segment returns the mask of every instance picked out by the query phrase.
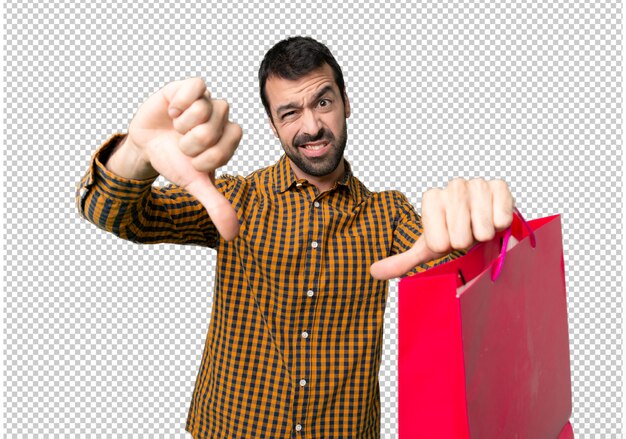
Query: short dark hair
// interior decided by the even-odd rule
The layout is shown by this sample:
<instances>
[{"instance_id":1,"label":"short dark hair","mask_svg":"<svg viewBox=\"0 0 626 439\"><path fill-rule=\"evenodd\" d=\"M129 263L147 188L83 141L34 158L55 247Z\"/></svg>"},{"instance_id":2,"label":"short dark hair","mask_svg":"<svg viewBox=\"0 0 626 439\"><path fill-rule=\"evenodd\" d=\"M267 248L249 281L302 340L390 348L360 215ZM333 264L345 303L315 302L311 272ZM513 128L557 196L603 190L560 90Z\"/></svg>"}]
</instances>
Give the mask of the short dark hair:
<instances>
[{"instance_id":1,"label":"short dark hair","mask_svg":"<svg viewBox=\"0 0 626 439\"><path fill-rule=\"evenodd\" d=\"M265 89L267 79L272 75L289 80L295 80L326 64L332 68L335 81L341 94L342 100L345 104L345 85L341 68L328 48L323 44L309 37L296 36L285 39L277 43L265 54L258 73L261 99L268 116L273 121Z\"/></svg>"}]
</instances>

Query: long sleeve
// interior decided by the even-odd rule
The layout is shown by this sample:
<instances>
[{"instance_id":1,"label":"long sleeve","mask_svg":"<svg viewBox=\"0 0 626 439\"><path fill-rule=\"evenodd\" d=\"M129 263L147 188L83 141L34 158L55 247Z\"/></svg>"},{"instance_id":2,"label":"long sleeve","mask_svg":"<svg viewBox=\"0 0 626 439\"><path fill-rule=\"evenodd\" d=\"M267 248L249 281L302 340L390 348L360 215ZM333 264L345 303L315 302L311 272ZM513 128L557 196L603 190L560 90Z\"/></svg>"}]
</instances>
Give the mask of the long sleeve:
<instances>
[{"instance_id":1,"label":"long sleeve","mask_svg":"<svg viewBox=\"0 0 626 439\"><path fill-rule=\"evenodd\" d=\"M399 218L396 226L394 230L394 237L391 255L401 253L407 251L412 247L423 232L423 226L419 215L412 204L408 200L405 195L398 191L394 191L397 196L396 206L397 206ZM417 266L401 277L406 277L426 270L432 267L452 260L466 254L467 250L456 250L440 258Z\"/></svg>"},{"instance_id":2,"label":"long sleeve","mask_svg":"<svg viewBox=\"0 0 626 439\"><path fill-rule=\"evenodd\" d=\"M103 165L111 152L124 137L126 133L115 133L98 148L93 155L88 169L76 187L75 200L80 216L102 229L110 232L123 239L142 244L169 243L190 244L216 248L219 235L206 210L198 200L181 187L171 183L163 187L153 185L156 178L141 180L127 179L114 174ZM237 182L238 178L230 175L224 175L215 180L219 191L225 194Z\"/></svg>"}]
</instances>

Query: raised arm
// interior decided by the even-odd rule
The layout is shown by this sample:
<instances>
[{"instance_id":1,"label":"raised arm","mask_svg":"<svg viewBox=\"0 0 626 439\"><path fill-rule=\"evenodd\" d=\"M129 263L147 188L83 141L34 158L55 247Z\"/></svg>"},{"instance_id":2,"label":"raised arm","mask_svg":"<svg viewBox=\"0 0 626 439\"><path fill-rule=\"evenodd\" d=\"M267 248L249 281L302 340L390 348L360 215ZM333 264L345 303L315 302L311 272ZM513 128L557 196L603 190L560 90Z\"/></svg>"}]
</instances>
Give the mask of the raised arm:
<instances>
[{"instance_id":1,"label":"raised arm","mask_svg":"<svg viewBox=\"0 0 626 439\"><path fill-rule=\"evenodd\" d=\"M238 234L238 221L235 211L223 194L227 189L228 184L234 184L233 177L223 179L220 189L215 179L215 169L228 162L239 143L242 133L241 128L228 120L229 107L225 101L212 99L202 78L191 78L168 84L145 101L137 111L129 127L127 135L119 134L110 139L94 156L90 168L81 181L77 193L77 203L82 216L108 230L106 222L111 218L119 224L130 209L135 216L143 215L145 222L135 222L136 236L142 234L141 227L152 228L161 226L162 219L150 216L156 214L163 217L163 211L168 211L167 216L178 215L200 217L199 207L205 209L211 222L226 241L232 239ZM93 197L87 206L86 199L91 185L100 182L100 188L93 193L112 197L100 207ZM173 184L165 188L152 188L152 182L161 174ZM111 215L111 207L121 208L123 212ZM172 242L173 237L164 236L165 242ZM94 216L98 207L101 211L98 219Z\"/></svg>"},{"instance_id":2,"label":"raised arm","mask_svg":"<svg viewBox=\"0 0 626 439\"><path fill-rule=\"evenodd\" d=\"M216 248L219 237L218 232L206 210L196 198L184 189L174 184L163 187L152 185L156 177L144 179L129 179L114 173L105 166L111 153L125 137L125 133L116 133L101 145L93 155L90 165L77 186L75 196L76 205L80 215L103 230L110 232L123 239L145 244L164 243L192 244ZM245 178L224 175L216 178L216 187L219 192L231 199L244 188Z\"/></svg>"}]
</instances>

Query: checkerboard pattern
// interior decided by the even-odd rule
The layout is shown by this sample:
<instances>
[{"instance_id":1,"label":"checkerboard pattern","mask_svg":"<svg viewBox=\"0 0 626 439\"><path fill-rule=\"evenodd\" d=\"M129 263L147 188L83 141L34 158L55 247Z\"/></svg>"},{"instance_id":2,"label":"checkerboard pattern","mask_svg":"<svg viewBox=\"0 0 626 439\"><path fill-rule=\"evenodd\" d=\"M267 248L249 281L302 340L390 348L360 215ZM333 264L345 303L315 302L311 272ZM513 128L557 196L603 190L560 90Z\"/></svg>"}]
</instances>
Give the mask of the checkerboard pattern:
<instances>
[{"instance_id":1,"label":"checkerboard pattern","mask_svg":"<svg viewBox=\"0 0 626 439\"><path fill-rule=\"evenodd\" d=\"M265 51L285 36L309 35L327 44L342 66L353 113L349 120L347 156L355 173L371 190L400 189L419 209L422 193L457 176L506 179L521 211L528 219L561 213L568 296L573 398L572 422L577 438L621 438L621 196L620 2L540 1L362 2L357 5L318 1L304 2L83 2L62 0L58 2L7 1L5 5L5 170L6 266L4 315L6 396L5 438L89 437L106 438L187 438L184 426L211 312L215 253L205 248L164 244L142 246L121 240L78 218L73 192L96 147L115 131L125 131L138 105L168 82L193 76L203 76L213 95L231 102L231 118L243 126L245 135L233 159L217 173L246 174L275 162L283 151L270 130L259 96L256 72ZM390 284L381 372L382 438L397 438L397 280Z\"/></svg>"}]
</instances>

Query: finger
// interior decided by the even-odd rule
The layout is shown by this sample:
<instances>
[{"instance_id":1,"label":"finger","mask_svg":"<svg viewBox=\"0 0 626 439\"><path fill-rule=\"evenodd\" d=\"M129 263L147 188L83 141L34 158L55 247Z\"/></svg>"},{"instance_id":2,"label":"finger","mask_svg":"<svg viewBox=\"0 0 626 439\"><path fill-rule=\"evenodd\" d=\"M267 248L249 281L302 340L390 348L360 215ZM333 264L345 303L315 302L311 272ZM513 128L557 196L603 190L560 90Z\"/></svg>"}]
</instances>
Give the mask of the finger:
<instances>
[{"instance_id":1,"label":"finger","mask_svg":"<svg viewBox=\"0 0 626 439\"><path fill-rule=\"evenodd\" d=\"M202 178L196 179L185 188L199 200L206 210L213 223L222 237L227 241L234 239L237 235L239 231L239 222L235 210L227 199L221 194L210 180L208 173Z\"/></svg>"},{"instance_id":2,"label":"finger","mask_svg":"<svg viewBox=\"0 0 626 439\"><path fill-rule=\"evenodd\" d=\"M441 189L435 188L424 193L422 201L422 214L421 219L423 227L423 236L426 246L431 250L435 252L446 252L450 247L447 221L444 208L443 193Z\"/></svg>"},{"instance_id":3,"label":"finger","mask_svg":"<svg viewBox=\"0 0 626 439\"><path fill-rule=\"evenodd\" d=\"M210 120L212 109L212 105L210 101L204 98L203 96L192 103L190 107L185 110L181 115L173 120L174 129L181 134L185 134L192 129Z\"/></svg>"},{"instance_id":4,"label":"finger","mask_svg":"<svg viewBox=\"0 0 626 439\"><path fill-rule=\"evenodd\" d=\"M458 178L449 182L446 192L445 207L445 213L448 230L450 248L454 249L467 248L472 244L473 240L471 225L469 191L467 187L467 183L464 179Z\"/></svg>"},{"instance_id":5,"label":"finger","mask_svg":"<svg viewBox=\"0 0 626 439\"><path fill-rule=\"evenodd\" d=\"M192 103L205 94L206 85L203 79L199 77L195 77L179 81L175 81L167 85L163 90L163 95L168 102L168 113L172 118L176 118L192 105Z\"/></svg>"},{"instance_id":6,"label":"finger","mask_svg":"<svg viewBox=\"0 0 626 439\"><path fill-rule=\"evenodd\" d=\"M233 155L242 137L243 132L240 126L234 123L229 122L224 129L223 134L218 143L208 149L199 155L193 158L191 162L195 169L201 172L209 172L227 163Z\"/></svg>"},{"instance_id":7,"label":"finger","mask_svg":"<svg viewBox=\"0 0 626 439\"><path fill-rule=\"evenodd\" d=\"M228 122L229 104L223 100L213 100L211 104L211 115L208 121L193 128L180 139L179 144L179 148L187 155L191 157L195 157L218 143L223 135L225 126Z\"/></svg>"},{"instance_id":8,"label":"finger","mask_svg":"<svg viewBox=\"0 0 626 439\"><path fill-rule=\"evenodd\" d=\"M486 241L490 240L495 236L495 232L493 220L492 197L491 188L485 180L481 178L477 178L469 181L468 186L470 203L471 231L475 240L480 241Z\"/></svg>"},{"instance_id":9,"label":"finger","mask_svg":"<svg viewBox=\"0 0 626 439\"><path fill-rule=\"evenodd\" d=\"M370 266L370 273L375 279L382 280L386 280L399 277L410 271L418 265L440 258L446 254L436 253L429 249L425 240L420 237L413 246L413 247L405 252L388 257L376 262Z\"/></svg>"},{"instance_id":10,"label":"finger","mask_svg":"<svg viewBox=\"0 0 626 439\"><path fill-rule=\"evenodd\" d=\"M513 220L513 214L514 200L507 183L500 179L495 179L488 182L491 188L493 208L493 220L494 226L497 231L501 231L507 229L511 224Z\"/></svg>"}]
</instances>

